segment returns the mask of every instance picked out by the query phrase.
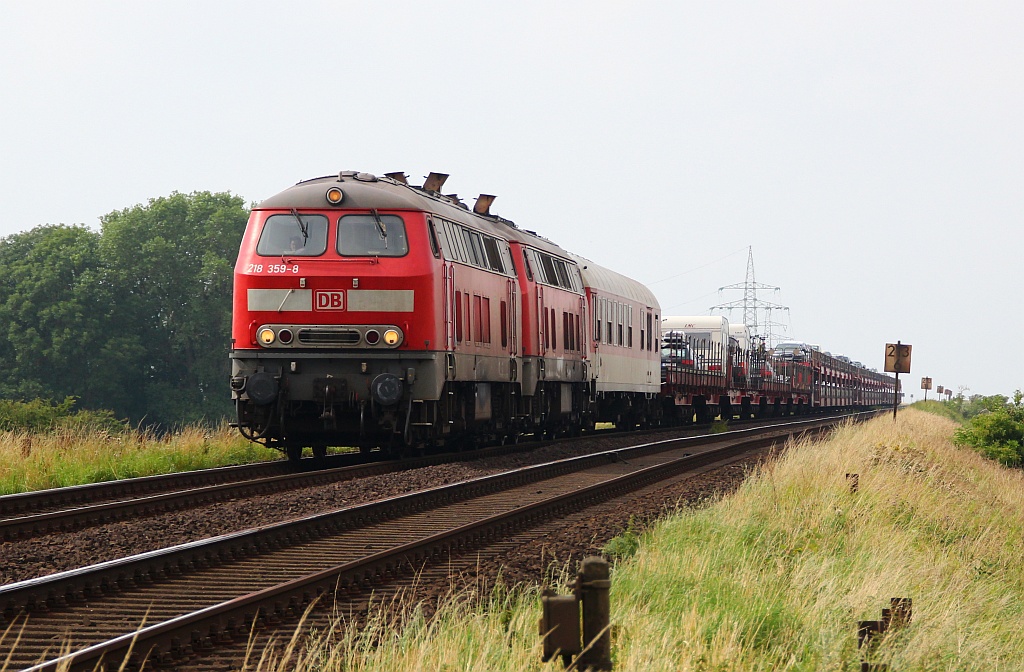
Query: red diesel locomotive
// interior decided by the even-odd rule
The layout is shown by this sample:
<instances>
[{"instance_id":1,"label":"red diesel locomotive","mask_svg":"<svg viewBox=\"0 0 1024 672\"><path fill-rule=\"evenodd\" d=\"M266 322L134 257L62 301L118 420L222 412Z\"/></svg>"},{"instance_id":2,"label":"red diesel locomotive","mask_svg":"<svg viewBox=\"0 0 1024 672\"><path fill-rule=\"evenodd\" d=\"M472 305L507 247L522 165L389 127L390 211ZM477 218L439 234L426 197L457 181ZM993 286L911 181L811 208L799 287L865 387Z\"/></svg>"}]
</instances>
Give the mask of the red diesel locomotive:
<instances>
[{"instance_id":1,"label":"red diesel locomotive","mask_svg":"<svg viewBox=\"0 0 1024 672\"><path fill-rule=\"evenodd\" d=\"M408 185L403 174L375 175L346 171L338 175L305 181L257 205L251 214L235 269L230 383L241 433L283 451L296 460L307 445L320 457L334 444L397 452L413 448L579 431L601 421L640 423L657 416L660 409L659 307L652 293L635 281L575 257L553 243L488 212L493 197L482 195L471 212L457 197L440 194L446 175L432 173L421 188Z\"/></svg>"},{"instance_id":2,"label":"red diesel locomotive","mask_svg":"<svg viewBox=\"0 0 1024 672\"><path fill-rule=\"evenodd\" d=\"M574 255L550 241L489 212L494 196L480 195L471 211L455 196L440 193L447 175L432 172L421 187L410 186L401 172L382 176L346 171L338 175L303 181L253 208L235 266L230 383L240 431L248 438L285 451L295 461L307 446L321 459L329 446L351 446L395 454L437 446L462 447L486 441L579 432L605 421L627 428L667 422L705 422L717 417L799 414L817 409L877 406L891 403L894 380L816 353L801 361L738 346L725 323L720 339L704 342L689 322L664 324L654 293L640 283Z\"/></svg>"}]
</instances>

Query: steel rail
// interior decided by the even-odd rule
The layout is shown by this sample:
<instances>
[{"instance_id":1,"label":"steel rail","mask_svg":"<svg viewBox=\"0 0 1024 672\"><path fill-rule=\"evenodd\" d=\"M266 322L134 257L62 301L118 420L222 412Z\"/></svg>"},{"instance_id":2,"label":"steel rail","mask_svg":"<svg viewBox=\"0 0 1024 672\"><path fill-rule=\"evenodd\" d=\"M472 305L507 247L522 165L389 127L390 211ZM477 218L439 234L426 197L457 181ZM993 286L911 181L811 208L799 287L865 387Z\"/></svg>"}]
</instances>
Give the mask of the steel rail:
<instances>
[{"instance_id":1,"label":"steel rail","mask_svg":"<svg viewBox=\"0 0 1024 672\"><path fill-rule=\"evenodd\" d=\"M568 509L672 475L793 434L835 424L833 419L735 433L730 437L715 435L663 440L478 478L443 489L447 492L426 491L282 524L189 544L0 588L0 599L7 599L6 618L16 618L18 612L61 608L65 601L78 602L139 583L160 579L195 566L227 561L232 557L243 557L254 551L329 533L331 529L349 529L377 516L392 518L402 513L381 508L400 501L402 511L421 510L428 506L457 501L487 491L592 466L617 462L705 441L729 439L726 447L639 470L634 473L528 505L356 560L154 625L74 653L75 667L94 664L99 656L125 650L132 641L139 651L155 650L156 660L165 664L248 632L247 624L259 616L269 623L299 611L319 594L358 591L359 586L416 568L429 558L475 546ZM34 669L53 669L70 661L66 658L52 661ZM269 537L271 530L283 531L286 537ZM769 436L749 436L768 431ZM749 435L736 441L736 434Z\"/></svg>"}]
</instances>

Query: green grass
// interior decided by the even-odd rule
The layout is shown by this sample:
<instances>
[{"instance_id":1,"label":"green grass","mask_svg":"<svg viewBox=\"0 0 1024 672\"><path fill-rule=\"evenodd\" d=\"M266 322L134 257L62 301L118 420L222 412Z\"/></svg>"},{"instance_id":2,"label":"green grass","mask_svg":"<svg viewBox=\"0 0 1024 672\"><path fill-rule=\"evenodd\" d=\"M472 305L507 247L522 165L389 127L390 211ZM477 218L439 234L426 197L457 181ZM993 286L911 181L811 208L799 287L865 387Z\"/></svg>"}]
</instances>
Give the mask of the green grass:
<instances>
[{"instance_id":1,"label":"green grass","mask_svg":"<svg viewBox=\"0 0 1024 672\"><path fill-rule=\"evenodd\" d=\"M221 466L279 459L280 453L249 442L225 425L216 429L191 427L159 437L146 432L131 431L112 433L100 431L62 429L43 433L16 431L0 432L0 494L4 494Z\"/></svg>"},{"instance_id":2,"label":"green grass","mask_svg":"<svg viewBox=\"0 0 1024 672\"><path fill-rule=\"evenodd\" d=\"M734 495L696 510L687 508L643 534L620 542L612 589L615 670L859 670L861 659L856 644L856 621L878 619L892 596L913 598L913 623L883 642L872 661L886 663L894 670L1016 670L1024 664L1024 556L1024 477L949 442L956 425L942 418L908 409L895 424L890 416L838 430L828 442L795 445L752 477ZM537 589L527 586L488 595L459 594L430 620L415 615L403 626L377 618L362 635L339 624L336 638L315 641L299 663L251 665L249 669L348 670L561 670L560 663L541 664L536 624L540 614ZM851 493L846 473L859 473L859 491Z\"/></svg>"},{"instance_id":3,"label":"green grass","mask_svg":"<svg viewBox=\"0 0 1024 672\"><path fill-rule=\"evenodd\" d=\"M965 416L951 402L941 402L933 400L924 401L920 400L907 407L941 416L962 424L965 420Z\"/></svg>"}]
</instances>

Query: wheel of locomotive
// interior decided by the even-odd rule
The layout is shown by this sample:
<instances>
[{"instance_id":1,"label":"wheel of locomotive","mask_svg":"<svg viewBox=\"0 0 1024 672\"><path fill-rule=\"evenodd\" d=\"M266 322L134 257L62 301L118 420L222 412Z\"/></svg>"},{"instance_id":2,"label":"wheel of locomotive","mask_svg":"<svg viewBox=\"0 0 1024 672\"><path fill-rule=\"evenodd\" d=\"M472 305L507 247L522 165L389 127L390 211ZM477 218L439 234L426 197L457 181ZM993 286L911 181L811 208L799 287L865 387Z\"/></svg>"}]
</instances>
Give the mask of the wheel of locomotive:
<instances>
[{"instance_id":1,"label":"wheel of locomotive","mask_svg":"<svg viewBox=\"0 0 1024 672\"><path fill-rule=\"evenodd\" d=\"M297 464L301 459L303 450L302 446L288 446L286 449L286 455L289 462L293 464Z\"/></svg>"},{"instance_id":2,"label":"wheel of locomotive","mask_svg":"<svg viewBox=\"0 0 1024 672\"><path fill-rule=\"evenodd\" d=\"M317 467L322 467L326 465L327 449L327 445L314 445L312 448L314 462Z\"/></svg>"}]
</instances>

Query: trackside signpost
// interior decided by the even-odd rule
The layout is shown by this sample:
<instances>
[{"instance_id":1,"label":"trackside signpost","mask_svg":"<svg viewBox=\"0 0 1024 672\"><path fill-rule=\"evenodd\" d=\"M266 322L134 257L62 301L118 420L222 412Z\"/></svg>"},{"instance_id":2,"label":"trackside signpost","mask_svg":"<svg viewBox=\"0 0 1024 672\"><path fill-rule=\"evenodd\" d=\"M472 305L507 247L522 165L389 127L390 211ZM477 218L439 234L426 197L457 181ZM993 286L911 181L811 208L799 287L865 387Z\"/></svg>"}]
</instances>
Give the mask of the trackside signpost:
<instances>
[{"instance_id":1,"label":"trackside signpost","mask_svg":"<svg viewBox=\"0 0 1024 672\"><path fill-rule=\"evenodd\" d=\"M894 420L895 422L899 401L899 373L910 373L911 367L911 358L912 346L908 344L903 344L899 341L894 344L890 343L886 344L885 357L885 365L884 370L887 372L892 372L896 374L896 381L894 397Z\"/></svg>"}]
</instances>

